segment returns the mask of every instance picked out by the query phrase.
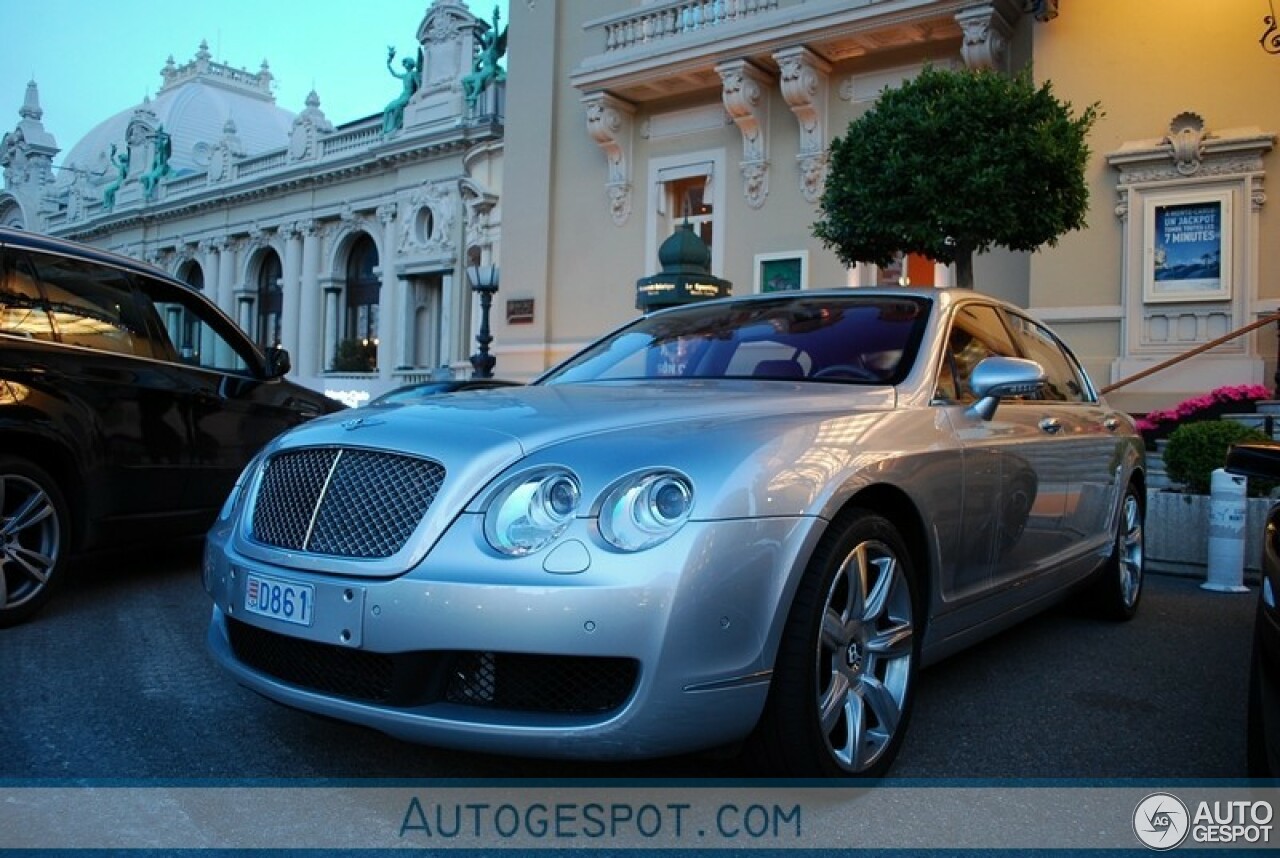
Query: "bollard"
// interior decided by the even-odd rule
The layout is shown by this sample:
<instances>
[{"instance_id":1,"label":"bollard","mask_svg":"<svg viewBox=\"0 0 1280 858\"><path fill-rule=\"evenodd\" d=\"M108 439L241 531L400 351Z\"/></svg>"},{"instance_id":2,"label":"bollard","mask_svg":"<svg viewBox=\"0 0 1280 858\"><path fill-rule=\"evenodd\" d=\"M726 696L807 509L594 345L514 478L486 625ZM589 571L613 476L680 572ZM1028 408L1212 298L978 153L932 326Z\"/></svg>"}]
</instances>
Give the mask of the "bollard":
<instances>
[{"instance_id":1,"label":"bollard","mask_svg":"<svg viewBox=\"0 0 1280 858\"><path fill-rule=\"evenodd\" d=\"M1249 590L1243 584L1245 537L1247 481L1246 477L1229 474L1222 468L1212 472L1209 526L1207 581L1201 585L1203 589L1226 593L1245 593Z\"/></svg>"}]
</instances>

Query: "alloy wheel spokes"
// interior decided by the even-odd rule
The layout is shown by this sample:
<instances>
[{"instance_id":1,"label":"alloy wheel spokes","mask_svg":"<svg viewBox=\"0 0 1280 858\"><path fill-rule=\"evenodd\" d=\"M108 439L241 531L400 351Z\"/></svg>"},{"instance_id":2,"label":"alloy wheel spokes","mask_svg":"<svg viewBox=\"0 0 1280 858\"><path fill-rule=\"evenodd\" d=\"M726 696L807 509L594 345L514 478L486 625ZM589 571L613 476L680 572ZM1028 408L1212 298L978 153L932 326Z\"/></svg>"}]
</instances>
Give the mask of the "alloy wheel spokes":
<instances>
[{"instance_id":1,"label":"alloy wheel spokes","mask_svg":"<svg viewBox=\"0 0 1280 858\"><path fill-rule=\"evenodd\" d=\"M838 727L842 718L846 716L846 711L850 701L856 696L851 694L851 681L841 673L834 673L830 686L824 694L819 706L819 718L824 734L831 735Z\"/></svg>"},{"instance_id":2,"label":"alloy wheel spokes","mask_svg":"<svg viewBox=\"0 0 1280 858\"><path fill-rule=\"evenodd\" d=\"M831 582L821 620L817 650L818 714L820 729L836 762L850 771L863 771L875 763L898 730L909 684L909 663L914 651L914 630L910 593L902 566L891 549L880 542L862 542L851 551Z\"/></svg>"},{"instance_id":3,"label":"alloy wheel spokes","mask_svg":"<svg viewBox=\"0 0 1280 858\"><path fill-rule=\"evenodd\" d=\"M36 482L13 474L0 477L0 608L9 608L28 602L45 588L58 561L60 546L60 536L57 512L52 499Z\"/></svg>"},{"instance_id":4,"label":"alloy wheel spokes","mask_svg":"<svg viewBox=\"0 0 1280 858\"><path fill-rule=\"evenodd\" d=\"M892 626L871 637L867 642L866 648L868 652L885 659L895 659L910 656L913 645L914 630L910 621L903 621Z\"/></svg>"},{"instance_id":5,"label":"alloy wheel spokes","mask_svg":"<svg viewBox=\"0 0 1280 858\"><path fill-rule=\"evenodd\" d=\"M20 546L9 552L7 556L23 568L40 584L47 583L49 570L53 567L54 559L48 555Z\"/></svg>"},{"instance_id":6,"label":"alloy wheel spokes","mask_svg":"<svg viewBox=\"0 0 1280 858\"><path fill-rule=\"evenodd\" d=\"M0 528L0 535L7 536L12 536L33 527L54 514L52 502L44 492L36 491L25 500L5 523Z\"/></svg>"},{"instance_id":7,"label":"alloy wheel spokes","mask_svg":"<svg viewBox=\"0 0 1280 858\"><path fill-rule=\"evenodd\" d=\"M1128 495L1125 499L1123 511L1123 522L1124 532L1121 543L1119 562L1120 568L1122 596L1126 605L1132 605L1136 600L1141 584L1143 569L1144 536L1139 504L1135 497Z\"/></svg>"}]
</instances>

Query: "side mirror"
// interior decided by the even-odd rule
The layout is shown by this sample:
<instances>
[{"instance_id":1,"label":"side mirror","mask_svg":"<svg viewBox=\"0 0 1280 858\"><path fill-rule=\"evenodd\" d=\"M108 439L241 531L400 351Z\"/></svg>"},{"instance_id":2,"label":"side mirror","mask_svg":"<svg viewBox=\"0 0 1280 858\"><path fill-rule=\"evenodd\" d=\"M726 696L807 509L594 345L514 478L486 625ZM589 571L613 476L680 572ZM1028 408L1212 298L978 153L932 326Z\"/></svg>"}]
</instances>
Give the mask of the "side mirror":
<instances>
[{"instance_id":1,"label":"side mirror","mask_svg":"<svg viewBox=\"0 0 1280 858\"><path fill-rule=\"evenodd\" d=\"M1037 362L1025 359L994 356L980 361L971 374L970 385L978 400L970 407L969 412L981 420L992 420L1000 400L1005 397L1028 395L1038 392L1046 382L1045 372Z\"/></svg>"},{"instance_id":2,"label":"side mirror","mask_svg":"<svg viewBox=\"0 0 1280 858\"><path fill-rule=\"evenodd\" d=\"M278 344L269 348L266 353L266 374L269 379L284 377L291 369L291 359L287 350Z\"/></svg>"}]
</instances>

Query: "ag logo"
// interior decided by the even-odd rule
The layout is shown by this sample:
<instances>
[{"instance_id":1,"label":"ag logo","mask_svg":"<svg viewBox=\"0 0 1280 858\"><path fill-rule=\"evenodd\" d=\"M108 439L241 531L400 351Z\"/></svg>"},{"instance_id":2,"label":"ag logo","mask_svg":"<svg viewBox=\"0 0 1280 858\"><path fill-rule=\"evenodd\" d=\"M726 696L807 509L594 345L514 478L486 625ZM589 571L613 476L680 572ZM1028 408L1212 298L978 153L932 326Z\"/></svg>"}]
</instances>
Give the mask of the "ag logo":
<instances>
[{"instance_id":1,"label":"ag logo","mask_svg":"<svg viewBox=\"0 0 1280 858\"><path fill-rule=\"evenodd\" d=\"M1172 849L1180 845L1186 838L1189 828L1189 817L1185 805L1175 796L1165 793L1156 793L1146 797L1138 804L1133 817L1133 829L1140 841L1149 848L1161 851Z\"/></svg>"}]
</instances>

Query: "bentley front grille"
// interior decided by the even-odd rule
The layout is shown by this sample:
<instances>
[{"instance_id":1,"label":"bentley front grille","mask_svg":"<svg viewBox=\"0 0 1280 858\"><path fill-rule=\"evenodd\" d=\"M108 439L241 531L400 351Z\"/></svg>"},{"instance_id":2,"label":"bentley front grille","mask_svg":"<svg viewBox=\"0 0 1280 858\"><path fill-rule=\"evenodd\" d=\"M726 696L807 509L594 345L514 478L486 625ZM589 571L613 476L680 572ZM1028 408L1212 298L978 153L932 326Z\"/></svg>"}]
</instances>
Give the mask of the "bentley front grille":
<instances>
[{"instance_id":1,"label":"bentley front grille","mask_svg":"<svg viewBox=\"0 0 1280 858\"><path fill-rule=\"evenodd\" d=\"M268 461L253 506L252 531L254 541L286 550L341 557L386 558L398 552L425 515L444 480L445 468L435 461L371 450L335 448L309 448L278 453Z\"/></svg>"}]
</instances>

